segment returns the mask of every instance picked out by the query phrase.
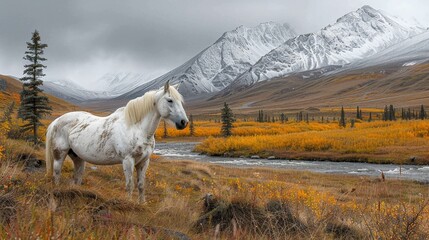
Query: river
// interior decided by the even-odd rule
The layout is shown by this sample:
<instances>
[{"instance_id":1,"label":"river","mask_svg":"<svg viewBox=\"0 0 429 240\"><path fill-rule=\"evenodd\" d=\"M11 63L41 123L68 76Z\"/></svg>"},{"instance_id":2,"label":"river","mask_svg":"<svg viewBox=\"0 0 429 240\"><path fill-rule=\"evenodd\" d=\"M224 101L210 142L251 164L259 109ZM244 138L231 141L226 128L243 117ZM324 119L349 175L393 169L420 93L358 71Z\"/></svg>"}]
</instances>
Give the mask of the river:
<instances>
[{"instance_id":1,"label":"river","mask_svg":"<svg viewBox=\"0 0 429 240\"><path fill-rule=\"evenodd\" d=\"M413 165L406 165L384 164L361 163L353 162L310 161L292 160L274 160L262 159L236 158L218 157L203 155L191 151L197 143L193 142L163 143L158 141L155 148L155 153L164 157L170 160L191 160L211 163L216 164L240 167L263 167L283 169L303 170L321 173L334 174L363 175L370 176L380 176L382 171L387 178L394 178L414 180L421 182L429 183L429 166Z\"/></svg>"}]
</instances>

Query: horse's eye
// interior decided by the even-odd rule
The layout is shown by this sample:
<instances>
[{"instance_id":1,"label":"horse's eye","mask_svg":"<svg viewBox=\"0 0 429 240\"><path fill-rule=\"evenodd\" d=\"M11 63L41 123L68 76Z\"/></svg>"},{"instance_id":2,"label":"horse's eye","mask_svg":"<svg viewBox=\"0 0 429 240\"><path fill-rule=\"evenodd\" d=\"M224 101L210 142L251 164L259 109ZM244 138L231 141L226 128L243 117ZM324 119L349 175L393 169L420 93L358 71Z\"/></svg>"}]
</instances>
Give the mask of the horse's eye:
<instances>
[{"instance_id":1,"label":"horse's eye","mask_svg":"<svg viewBox=\"0 0 429 240\"><path fill-rule=\"evenodd\" d=\"M168 102L171 103L174 101L171 99L167 99Z\"/></svg>"}]
</instances>

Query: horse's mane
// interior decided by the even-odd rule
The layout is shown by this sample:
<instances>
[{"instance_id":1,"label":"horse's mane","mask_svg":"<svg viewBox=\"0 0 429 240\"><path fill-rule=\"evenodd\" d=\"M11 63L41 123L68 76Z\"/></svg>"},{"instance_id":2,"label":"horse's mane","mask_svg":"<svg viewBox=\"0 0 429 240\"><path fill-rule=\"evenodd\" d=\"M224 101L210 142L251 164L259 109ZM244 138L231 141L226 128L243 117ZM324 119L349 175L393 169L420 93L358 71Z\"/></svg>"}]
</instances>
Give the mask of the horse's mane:
<instances>
[{"instance_id":1,"label":"horse's mane","mask_svg":"<svg viewBox=\"0 0 429 240\"><path fill-rule=\"evenodd\" d=\"M125 120L128 125L131 125L137 123L149 112L153 111L155 108L155 104L156 99L155 97L156 91L149 91L142 96L129 101L125 107L124 112L125 116ZM169 89L171 98L183 102L183 96L173 87L171 85Z\"/></svg>"}]
</instances>

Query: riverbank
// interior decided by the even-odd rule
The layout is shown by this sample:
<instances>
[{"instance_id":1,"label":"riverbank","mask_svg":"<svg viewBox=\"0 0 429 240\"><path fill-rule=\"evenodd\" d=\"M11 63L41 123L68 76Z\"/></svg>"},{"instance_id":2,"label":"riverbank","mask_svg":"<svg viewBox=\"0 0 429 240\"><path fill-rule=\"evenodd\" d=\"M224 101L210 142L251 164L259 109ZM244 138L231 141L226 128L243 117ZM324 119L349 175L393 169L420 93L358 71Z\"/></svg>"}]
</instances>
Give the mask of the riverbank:
<instances>
[{"instance_id":1,"label":"riverbank","mask_svg":"<svg viewBox=\"0 0 429 240\"><path fill-rule=\"evenodd\" d=\"M330 174L338 174L358 176L369 176L378 177L382 173L388 178L413 180L425 183L429 183L429 166L424 165L398 164L388 164L340 161L335 162L329 161L297 160L291 160L255 158L237 157L211 156L197 153L192 151L199 142L158 142L154 153L164 158L171 160L192 160L204 163L211 163L226 166L232 166L242 168L246 168L263 167L271 169L284 169L308 171L312 172Z\"/></svg>"}]
</instances>

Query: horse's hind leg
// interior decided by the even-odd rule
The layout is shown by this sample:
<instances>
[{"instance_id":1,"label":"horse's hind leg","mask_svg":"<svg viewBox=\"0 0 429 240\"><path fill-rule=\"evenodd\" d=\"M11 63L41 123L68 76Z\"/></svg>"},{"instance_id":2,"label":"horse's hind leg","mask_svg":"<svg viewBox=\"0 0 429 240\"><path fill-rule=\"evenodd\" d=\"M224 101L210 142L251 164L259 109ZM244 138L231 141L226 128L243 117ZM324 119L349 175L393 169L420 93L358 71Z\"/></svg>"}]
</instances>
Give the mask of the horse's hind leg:
<instances>
[{"instance_id":1,"label":"horse's hind leg","mask_svg":"<svg viewBox=\"0 0 429 240\"><path fill-rule=\"evenodd\" d=\"M72 149L70 149L68 153L69 156L72 160L74 164L74 183L78 185L81 185L82 183L82 178L85 168L85 161L78 157Z\"/></svg>"},{"instance_id":2,"label":"horse's hind leg","mask_svg":"<svg viewBox=\"0 0 429 240\"><path fill-rule=\"evenodd\" d=\"M53 151L54 159L53 167L54 173L54 181L56 185L58 185L60 181L61 170L66 156L68 151L69 150L61 150L57 148L56 147Z\"/></svg>"}]
</instances>

